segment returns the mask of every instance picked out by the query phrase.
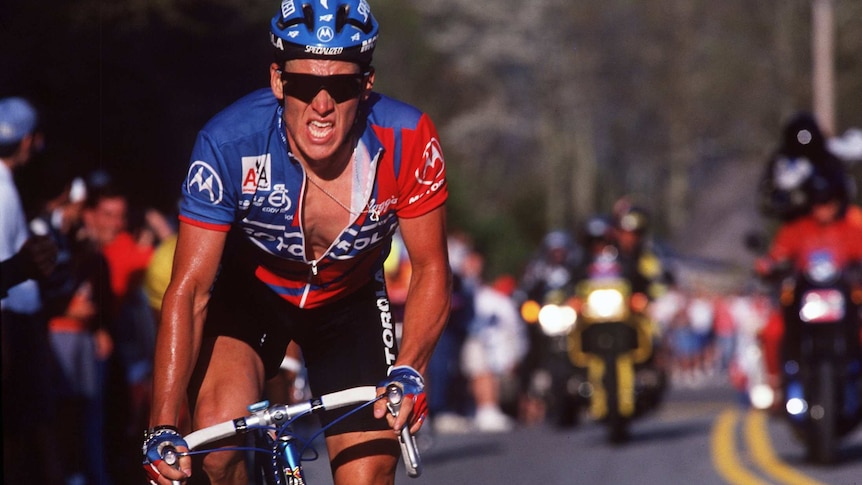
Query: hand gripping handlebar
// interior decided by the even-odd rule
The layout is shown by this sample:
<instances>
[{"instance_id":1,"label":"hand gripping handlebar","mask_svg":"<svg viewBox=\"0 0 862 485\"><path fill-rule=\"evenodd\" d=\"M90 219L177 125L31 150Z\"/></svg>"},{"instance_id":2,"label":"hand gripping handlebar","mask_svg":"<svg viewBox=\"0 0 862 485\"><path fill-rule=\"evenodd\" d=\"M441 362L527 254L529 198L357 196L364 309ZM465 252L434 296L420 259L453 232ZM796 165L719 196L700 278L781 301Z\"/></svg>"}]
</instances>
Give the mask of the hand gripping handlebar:
<instances>
[{"instance_id":1,"label":"hand gripping handlebar","mask_svg":"<svg viewBox=\"0 0 862 485\"><path fill-rule=\"evenodd\" d=\"M409 428L409 424L405 424L400 431L399 440L402 452L402 456L407 472L408 476L415 478L419 476L422 472L422 465L415 439L411 434ZM398 416L403 399L403 392L401 388L394 384L390 384L386 389L387 406L391 414L396 417Z\"/></svg>"},{"instance_id":2,"label":"hand gripping handlebar","mask_svg":"<svg viewBox=\"0 0 862 485\"><path fill-rule=\"evenodd\" d=\"M289 405L278 405L266 407L247 416L217 424L191 433L184 438L190 450L194 450L205 444L229 437L256 427L279 425L305 414L311 414L324 410L329 410L363 403L377 399L376 390L373 386L362 386L324 395L306 402ZM402 457L409 477L418 477L422 471L421 460L415 440L409 430L409 426L405 425L400 431L399 440L402 451ZM387 406L391 414L397 418L403 401L403 391L395 384L388 386L383 397L387 400ZM162 459L171 466L178 467L180 454L173 447L167 447L163 450ZM172 481L173 485L182 485L177 481Z\"/></svg>"}]
</instances>

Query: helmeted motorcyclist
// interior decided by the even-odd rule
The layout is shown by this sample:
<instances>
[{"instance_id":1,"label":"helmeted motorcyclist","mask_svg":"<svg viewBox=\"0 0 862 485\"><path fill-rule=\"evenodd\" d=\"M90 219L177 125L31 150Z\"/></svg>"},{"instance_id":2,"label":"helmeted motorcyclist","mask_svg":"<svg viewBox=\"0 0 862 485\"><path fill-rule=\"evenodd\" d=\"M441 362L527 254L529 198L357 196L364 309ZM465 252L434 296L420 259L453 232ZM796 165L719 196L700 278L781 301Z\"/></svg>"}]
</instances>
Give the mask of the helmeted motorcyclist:
<instances>
[{"instance_id":1,"label":"helmeted motorcyclist","mask_svg":"<svg viewBox=\"0 0 862 485\"><path fill-rule=\"evenodd\" d=\"M809 213L786 224L779 229L767 254L755 262L755 271L763 276L769 276L779 269L788 265L795 270L803 269L811 252L828 248L839 267L857 268L862 259L862 208L846 201L841 180L816 174L810 180L809 198L811 205ZM767 364L773 372L780 368L775 359L792 359L799 334L786 325L793 317L785 304L781 318L772 318L763 333L766 355L773 360ZM851 271L851 280L860 278ZM780 342L783 342L781 354L777 350Z\"/></svg>"},{"instance_id":2,"label":"helmeted motorcyclist","mask_svg":"<svg viewBox=\"0 0 862 485\"><path fill-rule=\"evenodd\" d=\"M543 240L538 256L530 262L524 272L520 289L526 298L540 301L547 291L563 288L571 284L574 268L580 256L578 248L569 232L561 229L557 229L547 233Z\"/></svg>"},{"instance_id":3,"label":"helmeted motorcyclist","mask_svg":"<svg viewBox=\"0 0 862 485\"><path fill-rule=\"evenodd\" d=\"M619 259L623 268L623 273L632 285L632 309L640 314L639 322L647 327L647 331L653 336L653 351L645 366L650 372L664 365L658 351L662 339L661 330L648 311L648 305L667 291L667 276L661 261L652 248L648 235L650 228L650 217L645 209L635 204L626 196L617 201L613 208L612 238L619 252ZM639 372L645 372L643 367Z\"/></svg>"},{"instance_id":4,"label":"helmeted motorcyclist","mask_svg":"<svg viewBox=\"0 0 862 485\"><path fill-rule=\"evenodd\" d=\"M836 199L844 205L854 196L855 188L851 178L847 176L843 163L827 149L824 137L815 119L810 113L800 112L788 121L783 129L780 145L770 157L759 182L760 209L765 215L787 222L794 220L808 213L812 205L812 195L818 188L814 186L815 174L830 180Z\"/></svg>"},{"instance_id":5,"label":"helmeted motorcyclist","mask_svg":"<svg viewBox=\"0 0 862 485\"><path fill-rule=\"evenodd\" d=\"M655 299L665 291L664 276L664 271L661 261L652 249L647 237L650 227L650 218L645 209L631 203L627 198L623 198L615 204L613 216L612 237L619 251L619 256L624 269L624 273L631 283L634 293L641 293L651 300Z\"/></svg>"}]
</instances>

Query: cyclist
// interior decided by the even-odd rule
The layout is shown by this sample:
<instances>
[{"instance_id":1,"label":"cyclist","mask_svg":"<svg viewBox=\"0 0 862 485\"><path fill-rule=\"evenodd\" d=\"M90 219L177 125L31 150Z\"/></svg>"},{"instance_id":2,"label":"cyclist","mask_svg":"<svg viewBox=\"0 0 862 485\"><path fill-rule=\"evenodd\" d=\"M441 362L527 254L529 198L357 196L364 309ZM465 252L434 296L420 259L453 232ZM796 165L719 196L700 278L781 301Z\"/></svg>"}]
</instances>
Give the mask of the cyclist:
<instances>
[{"instance_id":1,"label":"cyclist","mask_svg":"<svg viewBox=\"0 0 862 485\"><path fill-rule=\"evenodd\" d=\"M446 246L444 201L447 197L444 163L435 127L427 115L410 106L372 91L375 74L370 64L379 29L366 0L336 0L308 3L284 0L270 25L275 61L270 66L270 87L251 93L217 115L199 133L184 186L172 279L164 297L154 363L154 402L144 445L144 467L151 480L163 485L190 475L190 459L184 456L177 471L159 459L159 448L167 444L186 449L176 425L187 386L190 392L193 428L202 428L246 413L246 406L259 398L266 378L276 374L290 340L301 346L313 392L321 394L357 385L400 383L408 396L397 419L387 414L384 401L327 429L326 441L335 483L393 483L399 452L395 431L407 426L417 432L425 413L423 372L448 315L450 276ZM411 259L412 275L406 304L400 350L395 348L394 328L384 283L383 264L397 226ZM202 464L212 484L247 483L242 452L207 453ZM323 416L325 426L334 416Z\"/></svg>"}]
</instances>

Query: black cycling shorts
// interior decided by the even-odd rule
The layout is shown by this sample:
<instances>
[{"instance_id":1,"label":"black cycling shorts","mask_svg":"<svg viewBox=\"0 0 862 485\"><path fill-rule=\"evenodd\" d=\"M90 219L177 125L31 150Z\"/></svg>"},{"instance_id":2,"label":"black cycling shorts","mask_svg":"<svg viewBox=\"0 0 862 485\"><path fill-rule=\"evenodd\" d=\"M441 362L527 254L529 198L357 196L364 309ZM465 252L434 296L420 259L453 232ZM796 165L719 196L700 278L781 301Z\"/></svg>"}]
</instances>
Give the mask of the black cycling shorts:
<instances>
[{"instance_id":1,"label":"black cycling shorts","mask_svg":"<svg viewBox=\"0 0 862 485\"><path fill-rule=\"evenodd\" d=\"M295 340L301 348L312 392L317 396L355 386L376 385L384 379L397 354L394 324L381 270L367 285L346 297L324 306L311 309L301 309L284 300L254 276L250 268L239 269L223 267L215 285L209 304L204 333L204 340L223 335L243 341L253 348L261 358L268 379L277 374L289 341ZM390 429L384 419L374 419L370 406L327 429L326 435L357 431ZM339 410L320 414L321 422L325 427L346 411Z\"/></svg>"}]
</instances>

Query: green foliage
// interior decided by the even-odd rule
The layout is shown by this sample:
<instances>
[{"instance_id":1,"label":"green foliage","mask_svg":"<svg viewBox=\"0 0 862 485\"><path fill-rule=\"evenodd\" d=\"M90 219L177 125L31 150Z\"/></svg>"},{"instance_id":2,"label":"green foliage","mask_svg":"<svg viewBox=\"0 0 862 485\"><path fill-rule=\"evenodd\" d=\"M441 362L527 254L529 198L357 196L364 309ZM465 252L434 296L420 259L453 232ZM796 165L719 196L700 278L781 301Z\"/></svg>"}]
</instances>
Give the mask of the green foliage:
<instances>
[{"instance_id":1,"label":"green foliage","mask_svg":"<svg viewBox=\"0 0 862 485\"><path fill-rule=\"evenodd\" d=\"M678 237L687 223L699 218L688 212L692 201L732 162L759 164L776 144L780 126L792 112L811 106L810 1L707 0L638 2L630 0L525 2L518 0L369 0L382 28L374 63L378 72L376 89L416 105L431 115L439 130L450 176L450 225L468 232L485 251L491 272L514 271L555 221L573 222L591 212L606 211L617 195L641 193L664 239ZM269 54L267 26L279 0L76 0L52 3L47 14L44 1L5 0L0 38L7 61L0 76L2 92L29 96L48 109L45 119L50 144L46 156L57 164L117 169L140 186L165 186L164 194L145 193L142 197L161 196L172 203L196 131L214 113L251 89L265 86ZM862 4L856 0L835 0L838 130L862 125Z\"/></svg>"}]
</instances>

